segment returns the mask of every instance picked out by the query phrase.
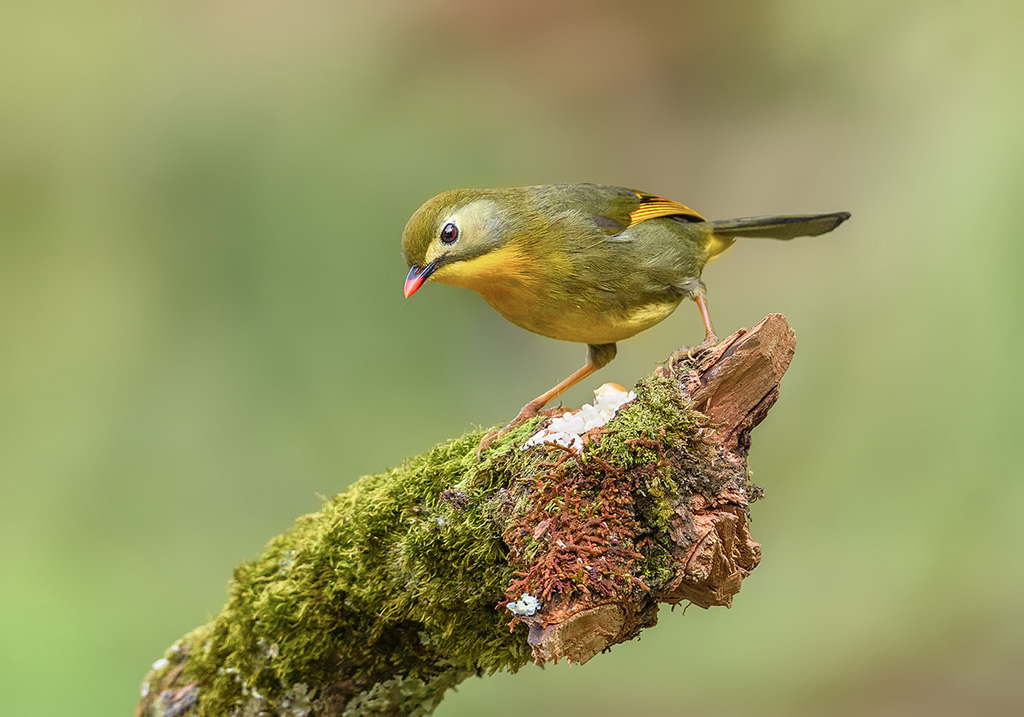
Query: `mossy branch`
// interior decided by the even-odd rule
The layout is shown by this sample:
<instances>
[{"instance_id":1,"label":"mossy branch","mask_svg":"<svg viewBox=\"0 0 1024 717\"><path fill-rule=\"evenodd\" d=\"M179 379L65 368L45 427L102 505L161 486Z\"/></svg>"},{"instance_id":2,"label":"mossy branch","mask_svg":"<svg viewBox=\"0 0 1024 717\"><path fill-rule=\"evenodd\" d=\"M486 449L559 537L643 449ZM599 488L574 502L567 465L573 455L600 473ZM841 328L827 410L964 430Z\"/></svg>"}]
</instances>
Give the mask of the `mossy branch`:
<instances>
[{"instance_id":1,"label":"mossy branch","mask_svg":"<svg viewBox=\"0 0 1024 717\"><path fill-rule=\"evenodd\" d=\"M446 690L469 676L564 658L579 663L655 624L659 604L687 601L703 607L728 605L760 558L760 548L748 532L748 506L761 492L749 482L746 461L750 433L778 397L778 384L793 354L796 340L782 315L770 315L749 331L739 331L695 359L659 369L636 386L636 399L605 427L591 432L581 455L553 447L519 448L535 428L536 421L509 434L477 461L478 432L449 441L389 472L365 477L269 543L263 555L235 570L229 603L215 620L189 633L168 650L146 678L137 715L425 715L436 707ZM540 601L535 614L513 615L506 606L526 594Z\"/></svg>"}]
</instances>

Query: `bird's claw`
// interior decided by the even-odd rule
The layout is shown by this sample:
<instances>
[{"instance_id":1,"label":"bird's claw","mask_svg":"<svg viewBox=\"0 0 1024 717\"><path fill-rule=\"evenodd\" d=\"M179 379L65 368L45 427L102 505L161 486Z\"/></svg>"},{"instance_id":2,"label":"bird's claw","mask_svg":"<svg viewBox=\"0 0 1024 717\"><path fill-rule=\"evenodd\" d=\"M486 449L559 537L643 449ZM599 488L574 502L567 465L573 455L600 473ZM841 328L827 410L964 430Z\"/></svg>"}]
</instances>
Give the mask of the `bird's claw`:
<instances>
[{"instance_id":1,"label":"bird's claw","mask_svg":"<svg viewBox=\"0 0 1024 717\"><path fill-rule=\"evenodd\" d=\"M507 433L509 429L509 425L505 427L485 434L478 445L476 453L478 462L482 462L482 453L486 450L497 440Z\"/></svg>"},{"instance_id":2,"label":"bird's claw","mask_svg":"<svg viewBox=\"0 0 1024 717\"><path fill-rule=\"evenodd\" d=\"M681 366L693 366L701 356L718 344L718 339L716 335L712 334L706 336L705 340L698 345L693 347L683 347L672 353L669 359L669 365L673 373L676 373Z\"/></svg>"},{"instance_id":3,"label":"bird's claw","mask_svg":"<svg viewBox=\"0 0 1024 717\"><path fill-rule=\"evenodd\" d=\"M543 415L548 416L557 414L561 409L555 409L541 410L528 404L517 415L512 421L502 428L488 433L482 438L477 448L477 459L479 463L482 459L482 454L494 443L506 435L514 429L520 426L529 420L539 415Z\"/></svg>"}]
</instances>

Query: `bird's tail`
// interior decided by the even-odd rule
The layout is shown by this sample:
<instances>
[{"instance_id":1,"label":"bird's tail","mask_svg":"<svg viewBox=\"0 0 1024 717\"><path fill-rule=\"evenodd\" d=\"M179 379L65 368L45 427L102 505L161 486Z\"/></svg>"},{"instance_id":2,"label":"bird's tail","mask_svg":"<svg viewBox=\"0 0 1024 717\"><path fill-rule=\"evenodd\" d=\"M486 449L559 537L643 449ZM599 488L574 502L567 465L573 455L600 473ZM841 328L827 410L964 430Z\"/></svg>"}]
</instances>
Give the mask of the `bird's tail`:
<instances>
[{"instance_id":1,"label":"bird's tail","mask_svg":"<svg viewBox=\"0 0 1024 717\"><path fill-rule=\"evenodd\" d=\"M707 222L714 235L728 241L738 237L767 238L781 240L788 240L802 236L815 236L832 231L851 216L849 212L836 212L826 214L804 215L767 216L720 220Z\"/></svg>"}]
</instances>

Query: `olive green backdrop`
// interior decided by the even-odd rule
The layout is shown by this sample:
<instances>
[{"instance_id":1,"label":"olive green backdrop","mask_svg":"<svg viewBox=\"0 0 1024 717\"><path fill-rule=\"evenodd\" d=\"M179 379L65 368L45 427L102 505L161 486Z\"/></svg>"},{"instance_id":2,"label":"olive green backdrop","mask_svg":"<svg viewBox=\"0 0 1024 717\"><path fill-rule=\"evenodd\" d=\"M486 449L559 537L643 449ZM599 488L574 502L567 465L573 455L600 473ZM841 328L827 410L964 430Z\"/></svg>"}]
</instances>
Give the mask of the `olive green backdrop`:
<instances>
[{"instance_id":1,"label":"olive green backdrop","mask_svg":"<svg viewBox=\"0 0 1024 717\"><path fill-rule=\"evenodd\" d=\"M404 301L400 235L406 219L423 200L445 188L567 181L620 183L683 201L711 217L849 209L854 219L831 235L791 243L741 241L704 273L716 326L723 336L774 311L786 313L800 341L778 405L755 434L751 464L768 497L755 506L753 529L765 556L730 609L663 611L660 626L582 667L557 666L469 681L443 703L437 715L676 714L1004 714L1024 709L1018 682L1024 655L1020 442L1022 251L1024 14L1019 2L525 2L495 7L469 0L422 2L8 2L0 19L0 712L21 715L128 715L148 666L173 640L219 611L233 566L361 474L382 470L472 425L494 425L580 364L584 348L535 337L505 322L472 293L434 284ZM576 406L603 380L630 384L676 347L703 338L697 310L687 304L664 324L621 345L618 360L564 399Z\"/></svg>"}]
</instances>

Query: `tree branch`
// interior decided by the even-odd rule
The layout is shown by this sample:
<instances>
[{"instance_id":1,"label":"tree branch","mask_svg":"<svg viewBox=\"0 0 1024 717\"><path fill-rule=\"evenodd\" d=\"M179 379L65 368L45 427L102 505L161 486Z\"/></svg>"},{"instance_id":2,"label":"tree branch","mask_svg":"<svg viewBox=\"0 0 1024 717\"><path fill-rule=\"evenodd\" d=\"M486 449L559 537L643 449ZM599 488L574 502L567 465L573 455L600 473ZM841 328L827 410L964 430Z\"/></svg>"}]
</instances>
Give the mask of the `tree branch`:
<instances>
[{"instance_id":1,"label":"tree branch","mask_svg":"<svg viewBox=\"0 0 1024 717\"><path fill-rule=\"evenodd\" d=\"M269 543L262 556L236 569L229 602L217 619L189 633L169 649L146 677L137 715L429 715L448 688L473 675L563 659L581 663L655 624L659 604L728 605L761 556L748 530L748 507L761 493L748 479L746 460L751 430L768 414L794 350L796 339L782 315L772 314L749 331L741 330L700 356L656 371L636 386L636 397L607 426L588 432L580 454L550 445L521 450L538 421L512 432L476 462L477 432L445 443L389 472L365 477Z\"/></svg>"}]
</instances>

